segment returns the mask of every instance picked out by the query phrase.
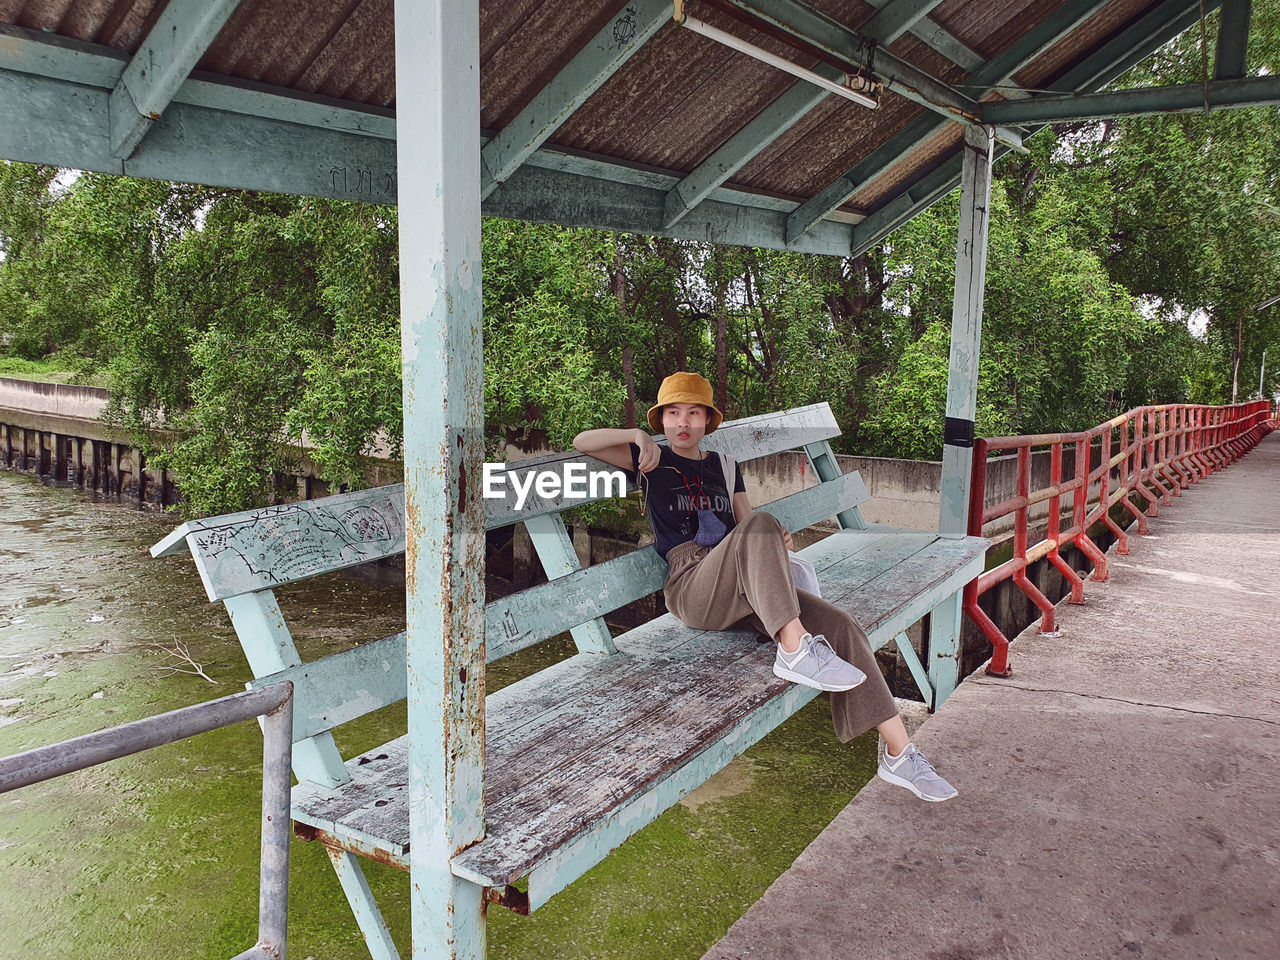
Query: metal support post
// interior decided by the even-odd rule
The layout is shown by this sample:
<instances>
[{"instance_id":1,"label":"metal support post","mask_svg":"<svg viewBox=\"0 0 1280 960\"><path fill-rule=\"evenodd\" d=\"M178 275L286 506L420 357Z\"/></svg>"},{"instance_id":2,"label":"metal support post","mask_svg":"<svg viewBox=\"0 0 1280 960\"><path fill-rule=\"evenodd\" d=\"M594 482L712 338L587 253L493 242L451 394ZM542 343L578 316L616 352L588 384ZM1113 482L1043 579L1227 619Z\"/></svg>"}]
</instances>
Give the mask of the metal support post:
<instances>
[{"instance_id":1,"label":"metal support post","mask_svg":"<svg viewBox=\"0 0 1280 960\"><path fill-rule=\"evenodd\" d=\"M480 960L486 952L482 887L454 876L450 864L457 852L483 837L484 625L483 391L479 150L479 16L477 4L442 0L396 0L394 13L397 90L397 145L405 448L407 637L412 953L414 960Z\"/></svg>"},{"instance_id":2,"label":"metal support post","mask_svg":"<svg viewBox=\"0 0 1280 960\"><path fill-rule=\"evenodd\" d=\"M966 535L978 377L984 283L987 252L989 195L995 131L988 127L966 127L961 187L961 204L958 237L942 471L939 532L942 537L958 538Z\"/></svg>"}]
</instances>

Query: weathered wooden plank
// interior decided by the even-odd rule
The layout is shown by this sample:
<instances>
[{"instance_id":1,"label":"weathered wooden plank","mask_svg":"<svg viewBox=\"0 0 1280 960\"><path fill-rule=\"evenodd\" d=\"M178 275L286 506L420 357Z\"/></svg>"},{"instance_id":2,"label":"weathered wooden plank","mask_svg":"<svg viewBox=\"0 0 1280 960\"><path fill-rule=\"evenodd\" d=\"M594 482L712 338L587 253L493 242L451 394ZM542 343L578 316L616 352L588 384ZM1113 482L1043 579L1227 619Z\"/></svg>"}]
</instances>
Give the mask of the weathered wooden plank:
<instances>
[{"instance_id":1,"label":"weathered wooden plank","mask_svg":"<svg viewBox=\"0 0 1280 960\"><path fill-rule=\"evenodd\" d=\"M567 575L582 570L581 562L560 514L550 514L526 520L526 530L549 581L557 582ZM578 651L582 653L613 654L617 652L609 628L602 615L572 624L569 629Z\"/></svg>"},{"instance_id":2,"label":"weathered wooden plank","mask_svg":"<svg viewBox=\"0 0 1280 960\"><path fill-rule=\"evenodd\" d=\"M771 673L772 644L756 642L749 631L726 633L693 631L666 616L633 632L658 638L647 656L576 657L490 696L486 801L487 837L454 860L455 872L476 882L505 883L531 871L531 898L538 904L597 861L600 855L649 821L815 694L778 680ZM958 578L980 570L983 541L939 541L930 534L888 534L881 530L835 534L818 544L832 561L845 544L866 560L860 577L846 567L823 583L824 595L855 594L853 613L867 626L876 647L892 638L887 621L928 612L933 589L956 589ZM334 798L299 814L332 824L347 837L387 834L386 848L408 841L403 803L389 796L381 807L366 794L357 798ZM827 571L842 566L838 561L824 564Z\"/></svg>"},{"instance_id":3,"label":"weathered wooden plank","mask_svg":"<svg viewBox=\"0 0 1280 960\"><path fill-rule=\"evenodd\" d=\"M405 548L404 492L403 483L316 500L275 506L185 523L181 528L211 601L295 581L403 553ZM173 552L174 533L151 549L155 557Z\"/></svg>"}]
</instances>

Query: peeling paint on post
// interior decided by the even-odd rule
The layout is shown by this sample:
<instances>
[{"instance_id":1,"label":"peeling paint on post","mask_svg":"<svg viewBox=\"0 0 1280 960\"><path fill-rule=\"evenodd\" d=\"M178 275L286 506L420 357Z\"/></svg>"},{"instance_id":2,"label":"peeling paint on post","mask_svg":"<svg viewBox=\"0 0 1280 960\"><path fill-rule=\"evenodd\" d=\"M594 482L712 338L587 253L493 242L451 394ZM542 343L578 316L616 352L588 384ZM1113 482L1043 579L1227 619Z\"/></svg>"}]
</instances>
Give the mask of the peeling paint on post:
<instances>
[{"instance_id":1,"label":"peeling paint on post","mask_svg":"<svg viewBox=\"0 0 1280 960\"><path fill-rule=\"evenodd\" d=\"M966 127L963 162L946 413L946 431L941 476L939 535L958 539L967 533L979 358L988 233L990 184L995 135L990 127ZM933 709L939 708L959 682L959 642L961 627L961 595L957 593L934 609L931 620L929 676L935 692ZM984 499L979 493L974 498L979 505Z\"/></svg>"},{"instance_id":2,"label":"peeling paint on post","mask_svg":"<svg viewBox=\"0 0 1280 960\"><path fill-rule=\"evenodd\" d=\"M477 5L436 0L397 0L395 5L400 256L405 431L407 620L412 956L421 960L484 957L485 939L482 888L451 874L452 855L483 836L484 646L483 572L484 512L465 509L466 487L476 485L484 458L480 259L479 143L475 135L479 113L479 26Z\"/></svg>"},{"instance_id":3,"label":"peeling paint on post","mask_svg":"<svg viewBox=\"0 0 1280 960\"><path fill-rule=\"evenodd\" d=\"M988 230L988 214L994 135L990 128L966 127L961 187L961 204L957 246L946 414L948 434L943 454L939 532L944 537L962 538L967 532L968 486L971 471L973 426L975 415ZM967 425L968 441L950 436L953 426Z\"/></svg>"}]
</instances>

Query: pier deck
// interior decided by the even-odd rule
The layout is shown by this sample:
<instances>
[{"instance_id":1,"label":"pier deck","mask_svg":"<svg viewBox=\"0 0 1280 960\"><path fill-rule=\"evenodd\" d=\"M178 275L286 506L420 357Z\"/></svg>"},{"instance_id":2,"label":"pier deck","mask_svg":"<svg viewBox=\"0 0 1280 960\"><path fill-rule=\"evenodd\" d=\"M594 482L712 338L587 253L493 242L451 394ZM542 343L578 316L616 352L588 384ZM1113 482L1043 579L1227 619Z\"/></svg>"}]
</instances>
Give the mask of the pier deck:
<instances>
[{"instance_id":1,"label":"pier deck","mask_svg":"<svg viewBox=\"0 0 1280 960\"><path fill-rule=\"evenodd\" d=\"M1132 537L1129 556L1111 555L1111 582L1086 584L1087 606L1059 606L1061 638L1041 638L1033 625L1011 647L1012 679L972 675L923 727L916 740L961 794L948 804L925 804L899 789L874 779L707 954L705 959L756 958L976 960L980 958L1258 958L1280 956L1280 532L1280 435L1277 431L1234 465L1194 485L1151 521L1151 537Z\"/></svg>"}]
</instances>

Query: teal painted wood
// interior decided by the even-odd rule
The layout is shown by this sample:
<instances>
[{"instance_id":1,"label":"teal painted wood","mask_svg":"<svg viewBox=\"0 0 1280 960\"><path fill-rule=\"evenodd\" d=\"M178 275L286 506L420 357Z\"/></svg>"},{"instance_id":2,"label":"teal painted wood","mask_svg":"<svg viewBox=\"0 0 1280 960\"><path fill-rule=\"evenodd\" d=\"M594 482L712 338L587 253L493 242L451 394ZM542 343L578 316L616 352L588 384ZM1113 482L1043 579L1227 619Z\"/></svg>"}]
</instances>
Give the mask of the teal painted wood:
<instances>
[{"instance_id":1,"label":"teal painted wood","mask_svg":"<svg viewBox=\"0 0 1280 960\"><path fill-rule=\"evenodd\" d=\"M398 484L316 500L280 505L183 524L188 544L211 601L285 584L405 552L406 527L403 485ZM173 551L173 534L152 548L157 556Z\"/></svg>"},{"instance_id":2,"label":"teal painted wood","mask_svg":"<svg viewBox=\"0 0 1280 960\"><path fill-rule=\"evenodd\" d=\"M526 529L545 572L550 580L554 581L582 569L581 564L560 514L551 514L526 520ZM617 652L609 629L602 616L591 620L575 624L570 627L571 635L579 652L609 655Z\"/></svg>"},{"instance_id":3,"label":"teal painted wood","mask_svg":"<svg viewBox=\"0 0 1280 960\"><path fill-rule=\"evenodd\" d=\"M163 113L180 87L239 4L240 0L169 0L121 76L110 97L110 143L113 154L123 159L129 157L155 120Z\"/></svg>"},{"instance_id":4,"label":"teal painted wood","mask_svg":"<svg viewBox=\"0 0 1280 960\"><path fill-rule=\"evenodd\" d=\"M805 444L803 448L812 468L822 482L827 483L841 475L841 469L829 443L824 440ZM866 524L857 508L858 504L853 504L834 515L841 527L847 529L865 529ZM869 496L861 498L858 503L864 502Z\"/></svg>"},{"instance_id":5,"label":"teal painted wood","mask_svg":"<svg viewBox=\"0 0 1280 960\"><path fill-rule=\"evenodd\" d=\"M966 538L962 540L937 540L926 549L905 560L897 569L889 571L872 581L856 596L838 601L860 613L865 610L876 631L883 631L887 640L911 626L945 599L960 589L982 571L988 541L977 538Z\"/></svg>"},{"instance_id":6,"label":"teal painted wood","mask_svg":"<svg viewBox=\"0 0 1280 960\"><path fill-rule=\"evenodd\" d=\"M799 121L828 96L828 90L804 81L798 81L730 138L668 192L664 201L664 226L671 227L750 161ZM822 76L834 80L843 80L843 72L820 62L813 69Z\"/></svg>"},{"instance_id":7,"label":"teal painted wood","mask_svg":"<svg viewBox=\"0 0 1280 960\"><path fill-rule=\"evenodd\" d=\"M255 594L227 599L225 605L247 660L255 676L259 677L297 667L301 660L274 596L269 590ZM295 775L301 780L306 780L332 787L347 781L347 773L340 754L330 734L324 733L293 746L292 763Z\"/></svg>"},{"instance_id":8,"label":"teal painted wood","mask_svg":"<svg viewBox=\"0 0 1280 960\"><path fill-rule=\"evenodd\" d=\"M400 960L400 956L365 876L355 856L348 851L326 848L342 888L373 960Z\"/></svg>"},{"instance_id":9,"label":"teal painted wood","mask_svg":"<svg viewBox=\"0 0 1280 960\"><path fill-rule=\"evenodd\" d=\"M932 613L931 628L929 674L931 683L934 688L934 710L938 709L954 691L959 682L959 641L962 624L962 594L958 589L939 603Z\"/></svg>"},{"instance_id":10,"label":"teal painted wood","mask_svg":"<svg viewBox=\"0 0 1280 960\"><path fill-rule=\"evenodd\" d=\"M1251 0L1225 0L1222 5L1215 59L1215 80L1243 78L1247 72L1247 49L1251 16Z\"/></svg>"},{"instance_id":11,"label":"teal painted wood","mask_svg":"<svg viewBox=\"0 0 1280 960\"><path fill-rule=\"evenodd\" d=\"M259 677L247 684L252 690L286 679L294 684L294 742L308 739L349 721L404 699L408 693L405 667L406 647L405 634L399 633L306 663L294 665Z\"/></svg>"},{"instance_id":12,"label":"teal painted wood","mask_svg":"<svg viewBox=\"0 0 1280 960\"><path fill-rule=\"evenodd\" d=\"M1197 21L1200 8L1197 4L1171 2L1162 5L1109 42L1075 68L1046 88L1053 93L1096 89L1103 86ZM916 180L893 201L871 214L854 229L851 255L856 256L870 249L903 224L953 191L958 184L961 171L961 157L956 157ZM1062 24L1068 14L1077 15L1086 0L1070 1L1044 21L1044 25ZM1016 51L1028 49L1019 41L1009 48L997 61ZM1219 0L1206 0L1206 13L1216 9ZM996 147L996 160L1006 152L1003 147ZM1028 135L1036 131L1032 126Z\"/></svg>"},{"instance_id":13,"label":"teal painted wood","mask_svg":"<svg viewBox=\"0 0 1280 960\"><path fill-rule=\"evenodd\" d=\"M771 648L746 630L725 633L694 631L667 615L626 634L626 655L611 658L575 657L490 696L488 741L491 829L486 839L454 860L454 872L487 885L501 885L532 869L531 891L537 904L590 865L591 859L655 816L685 789L671 784L695 786L738 751L727 751L721 761L710 762L706 749L759 721L752 713L778 697L812 697L814 692L776 681L770 672ZM981 564L985 542L944 541L926 533L896 534L882 527L870 532L840 532L806 549L821 564L824 596L848 593L876 648L895 636L890 622L928 612L931 590L954 585L956 565ZM408 842L404 794L396 790L407 758L400 740L349 761L354 783L364 777L362 789L326 791L304 784L295 791L295 817L334 833L353 848L370 849L371 837L385 838L372 848L382 858L396 863ZM572 825L556 807L572 783L587 793ZM681 730L693 753L664 761L672 730ZM863 554L863 574L856 578L841 569L841 549ZM506 844L517 858L494 868L493 844ZM540 854L542 830L564 838ZM771 722L777 723L804 701L796 700ZM719 683L704 682L698 670L720 677ZM739 750L755 740L755 735L742 738ZM538 791L560 798L549 803ZM671 684L690 687L679 694ZM848 589L857 580L864 589Z\"/></svg>"},{"instance_id":14,"label":"teal painted wood","mask_svg":"<svg viewBox=\"0 0 1280 960\"><path fill-rule=\"evenodd\" d=\"M112 89L122 74L129 61L128 53L116 49L80 43L49 33L36 32L7 24L0 24L0 36L4 44L3 69L10 71L63 80L84 86Z\"/></svg>"},{"instance_id":15,"label":"teal painted wood","mask_svg":"<svg viewBox=\"0 0 1280 960\"><path fill-rule=\"evenodd\" d=\"M20 161L53 164L109 173L364 202L395 203L397 198L394 121L375 110L346 110L208 81L188 80L131 158L123 161L111 153L109 139L109 86L90 88L59 78L0 68L0 155ZM665 197L682 175L632 170L621 165L541 149L484 203L485 216L506 216L725 243L786 249L785 219L796 203L721 188L698 207L697 215L668 228L662 223ZM847 254L852 233L850 224L826 222L806 235L793 249L835 255ZM76 63L69 67L74 73L114 83L123 67L115 57L100 57L91 65ZM45 51L22 55L24 67L49 69L69 59ZM642 186L632 181L657 182L657 186Z\"/></svg>"},{"instance_id":16,"label":"teal painted wood","mask_svg":"<svg viewBox=\"0 0 1280 960\"><path fill-rule=\"evenodd\" d=\"M398 214L404 408L406 520L411 533L406 554L410 871L412 949L415 960L484 960L486 940L481 888L452 876L448 863L454 852L483 837L485 830L485 770L484 599L485 515L481 493L485 453L482 343L480 153L473 126L480 111L479 5L445 0L396 0L394 8L397 121Z\"/></svg>"},{"instance_id":17,"label":"teal painted wood","mask_svg":"<svg viewBox=\"0 0 1280 960\"><path fill-rule=\"evenodd\" d=\"M965 132L964 162L953 299L946 415L948 419L968 423L970 438L975 418L987 250L991 170L995 137L991 131L980 128L968 128ZM942 461L939 533L947 537L964 537L967 531L973 450L971 445L944 444Z\"/></svg>"},{"instance_id":18,"label":"teal painted wood","mask_svg":"<svg viewBox=\"0 0 1280 960\"><path fill-rule=\"evenodd\" d=\"M1255 77L1211 81L1207 84L1171 85L1060 97L1051 96L984 105L983 118L994 123L1024 123L1043 124L1062 121L1172 113L1203 112L1207 96L1209 110L1232 109L1261 106L1273 106L1280 102L1280 77Z\"/></svg>"},{"instance_id":19,"label":"teal painted wood","mask_svg":"<svg viewBox=\"0 0 1280 960\"><path fill-rule=\"evenodd\" d=\"M668 0L634 0L606 25L573 58L482 150L481 197L486 197L512 174L582 104L670 19L672 8Z\"/></svg>"},{"instance_id":20,"label":"teal painted wood","mask_svg":"<svg viewBox=\"0 0 1280 960\"><path fill-rule=\"evenodd\" d=\"M880 44L888 45L910 30L916 24L943 0L891 0L869 20L858 28L859 34Z\"/></svg>"},{"instance_id":21,"label":"teal painted wood","mask_svg":"<svg viewBox=\"0 0 1280 960\"><path fill-rule=\"evenodd\" d=\"M912 25L907 31L968 72L974 71L984 62L984 58L968 47L930 18L924 17ZM868 0L869 5L877 9L883 8L889 0Z\"/></svg>"},{"instance_id":22,"label":"teal painted wood","mask_svg":"<svg viewBox=\"0 0 1280 960\"><path fill-rule=\"evenodd\" d=\"M572 571L554 580L495 601L486 606L486 663L612 612L662 588L668 565L649 547L583 570ZM403 665L406 652L405 634L396 634L304 664L299 663L295 652L292 663L256 676L249 686L256 688L287 680L294 684L294 738L299 742L406 697L406 681ZM802 491L760 508L777 516L791 530L801 529L824 517L841 504L864 499L867 492L854 472L833 483ZM828 538L802 552L821 572L831 561L826 556L846 558L871 542L851 547ZM253 602L259 595L229 602L238 605ZM275 607L281 630L284 623Z\"/></svg>"},{"instance_id":23,"label":"teal painted wood","mask_svg":"<svg viewBox=\"0 0 1280 960\"><path fill-rule=\"evenodd\" d=\"M856 191L873 184L901 162L912 148L942 131L950 121L930 113L918 117L844 174L832 181L793 213L788 230L789 236L797 236L850 199ZM991 60L980 65L966 82L967 87L980 89L985 96L992 88L1003 84L1022 68L1072 31L1104 5L1105 0L1069 0L1064 5ZM867 219L884 219L892 205L891 201ZM872 232L860 224L854 231L856 249L860 235Z\"/></svg>"},{"instance_id":24,"label":"teal painted wood","mask_svg":"<svg viewBox=\"0 0 1280 960\"><path fill-rule=\"evenodd\" d=\"M816 696L819 692L793 684L785 693L761 707L695 758L613 813L595 829L558 851L529 874L530 910L537 909L583 874L615 848L726 766L733 759L756 743ZM453 869L465 871L465 864L455 859Z\"/></svg>"},{"instance_id":25,"label":"teal painted wood","mask_svg":"<svg viewBox=\"0 0 1280 960\"><path fill-rule=\"evenodd\" d=\"M654 189L628 185L612 180L596 180L527 163L485 201L485 215L625 231L710 242L835 255L847 251L853 228L848 224L825 221L790 245L785 236L786 217L795 204L780 210L725 202L717 195L708 198L672 226L665 226L666 193L683 177L667 175L662 188Z\"/></svg>"},{"instance_id":26,"label":"teal painted wood","mask_svg":"<svg viewBox=\"0 0 1280 960\"><path fill-rule=\"evenodd\" d=\"M933 690L926 671L914 649L909 638L905 632L900 632L894 638L895 648L906 664L916 684L924 703L930 708L933 704Z\"/></svg>"}]
</instances>

